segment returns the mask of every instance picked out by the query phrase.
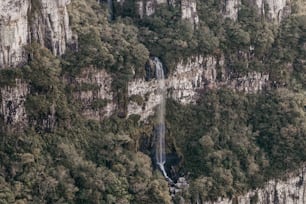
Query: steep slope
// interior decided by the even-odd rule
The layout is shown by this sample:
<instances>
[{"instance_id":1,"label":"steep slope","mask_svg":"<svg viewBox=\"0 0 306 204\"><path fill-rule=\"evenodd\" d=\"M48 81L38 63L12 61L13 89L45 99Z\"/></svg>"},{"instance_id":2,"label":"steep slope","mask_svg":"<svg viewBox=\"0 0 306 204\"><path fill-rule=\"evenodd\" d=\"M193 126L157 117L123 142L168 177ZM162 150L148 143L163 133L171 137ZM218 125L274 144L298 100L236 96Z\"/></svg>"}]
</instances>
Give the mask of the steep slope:
<instances>
[{"instance_id":1,"label":"steep slope","mask_svg":"<svg viewBox=\"0 0 306 204\"><path fill-rule=\"evenodd\" d=\"M0 20L1 24L1 40L0 63L0 67L15 67L26 62L28 57L25 54L24 46L25 46L32 42L37 41L42 45L52 50L54 55L62 55L65 51L67 44L72 43L72 35L69 23L69 19L66 6L71 2L67 0L45 1L18 0L14 2L7 0L5 0L0 2L0 10L1 16Z\"/></svg>"},{"instance_id":2,"label":"steep slope","mask_svg":"<svg viewBox=\"0 0 306 204\"><path fill-rule=\"evenodd\" d=\"M0 135L2 142L0 148L0 202L11 203L214 203L304 203L304 173L306 138L305 93L306 55L304 2L279 0L269 1L210 1L180 0L169 1L157 0L118 1L72 0L23 0L13 1L5 0L0 2ZM167 97L165 127L166 174L176 183L168 183L156 166L156 132L160 125L156 114L160 101L160 87L156 78L157 67L154 61L158 58L163 65L165 76L163 88Z\"/></svg>"}]
</instances>

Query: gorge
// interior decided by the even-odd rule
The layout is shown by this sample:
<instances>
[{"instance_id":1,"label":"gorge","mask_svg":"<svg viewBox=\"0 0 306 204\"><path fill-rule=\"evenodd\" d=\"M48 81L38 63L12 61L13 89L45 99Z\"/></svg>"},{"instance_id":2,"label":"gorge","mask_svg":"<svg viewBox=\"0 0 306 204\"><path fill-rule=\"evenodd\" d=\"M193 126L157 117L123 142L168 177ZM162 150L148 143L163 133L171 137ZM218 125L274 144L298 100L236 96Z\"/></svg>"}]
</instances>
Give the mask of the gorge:
<instances>
[{"instance_id":1,"label":"gorge","mask_svg":"<svg viewBox=\"0 0 306 204\"><path fill-rule=\"evenodd\" d=\"M207 1L189 0L139 0L135 1L121 0L58 0L54 1L36 0L2 0L0 6L0 203L178 203L229 204L305 203L306 116L305 112L306 40L306 4L300 0L246 0Z\"/></svg>"}]
</instances>

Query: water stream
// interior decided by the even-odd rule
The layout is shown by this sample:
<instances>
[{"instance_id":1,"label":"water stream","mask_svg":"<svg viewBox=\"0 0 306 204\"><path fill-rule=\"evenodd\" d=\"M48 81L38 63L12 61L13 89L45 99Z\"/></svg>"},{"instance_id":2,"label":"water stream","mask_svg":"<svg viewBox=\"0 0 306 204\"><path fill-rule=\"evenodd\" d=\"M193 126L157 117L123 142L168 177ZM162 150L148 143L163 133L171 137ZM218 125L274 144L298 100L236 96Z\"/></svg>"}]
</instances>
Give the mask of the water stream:
<instances>
[{"instance_id":1,"label":"water stream","mask_svg":"<svg viewBox=\"0 0 306 204\"><path fill-rule=\"evenodd\" d=\"M156 127L156 163L162 172L165 178L169 181L171 181L171 180L168 176L165 169L166 158L165 147L165 93L166 95L165 80L163 66L160 60L156 57L154 59L155 66L156 78L158 81L158 88L160 99L160 103L158 109L157 115L158 119L158 123Z\"/></svg>"}]
</instances>

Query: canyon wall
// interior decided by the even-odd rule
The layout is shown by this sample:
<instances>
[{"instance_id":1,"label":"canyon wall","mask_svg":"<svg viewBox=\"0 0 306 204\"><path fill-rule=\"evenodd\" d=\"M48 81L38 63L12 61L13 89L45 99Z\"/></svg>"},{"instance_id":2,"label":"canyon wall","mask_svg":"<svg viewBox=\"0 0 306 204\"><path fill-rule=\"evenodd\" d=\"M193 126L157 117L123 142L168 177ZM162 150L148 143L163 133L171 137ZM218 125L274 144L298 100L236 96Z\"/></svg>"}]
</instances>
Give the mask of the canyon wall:
<instances>
[{"instance_id":1,"label":"canyon wall","mask_svg":"<svg viewBox=\"0 0 306 204\"><path fill-rule=\"evenodd\" d=\"M202 92L212 89L227 88L232 90L247 93L257 93L265 89L270 89L269 73L251 72L244 75L235 75L225 66L223 57L209 56L205 57L201 56L194 56L178 63L174 72L165 79L166 96L186 105L195 103ZM112 89L112 76L103 70L97 70L93 68L86 68L77 78L67 80L67 84L73 84L73 94L75 99L81 103L82 115L89 119L100 120L113 114L117 110L117 106ZM149 116L154 115L156 106L160 103L160 95L158 91L158 82L153 76L151 79L137 78L128 83L127 98L127 115L137 114L140 115L142 120L146 119ZM153 66L149 69L155 69Z\"/></svg>"},{"instance_id":2,"label":"canyon wall","mask_svg":"<svg viewBox=\"0 0 306 204\"><path fill-rule=\"evenodd\" d=\"M26 63L27 59L24 47L30 43L36 41L51 50L54 55L61 55L65 53L66 47L73 42L66 5L70 4L70 0L56 0L52 1L38 0L39 4L33 5L30 0L1 0L0 5L0 68L15 67ZM234 74L226 67L223 56L194 56L177 63L175 71L166 78L167 97L184 104L196 103L200 93L210 89L226 88L247 93L256 93L270 88L269 73L252 72L241 75ZM97 70L90 67L75 78L67 80L67 84L73 84L73 97L80 103L82 114L87 119L101 120L112 115L117 107L112 89L112 76L104 70ZM305 167L296 174L288 176L288 180L271 180L261 189L257 189L246 194L229 200L220 198L218 202L205 202L209 204L224 204L237 203L242 204L257 203L262 204L277 203L281 204L306 203L305 188ZM30 91L29 85L17 78L14 84L2 86L0 90L0 118L7 127L18 130L27 125L28 121L25 106L26 98ZM127 94L129 99L127 106L127 115L140 114L142 121L154 113L154 109L159 103L158 84L156 79L147 80L143 78L129 81ZM256 0L255 2L261 13L267 12L269 18L278 22L291 11L286 0L267 0L265 5L263 0ZM182 18L187 20L196 25L199 21L196 6L196 0L181 0L181 6ZM226 0L224 10L224 16L234 20L238 19L239 0ZM155 5L165 3L165 0L139 1L139 12L143 15L152 15L155 10ZM54 112L50 111L52 119L43 121L45 127L53 127ZM268 4L269 10L263 7ZM37 11L35 6L39 6Z\"/></svg>"},{"instance_id":3,"label":"canyon wall","mask_svg":"<svg viewBox=\"0 0 306 204\"><path fill-rule=\"evenodd\" d=\"M237 91L248 93L256 93L262 90L270 87L269 74L257 72L253 72L240 76L233 75L225 66L223 57L207 56L209 57L198 56L194 56L178 63L174 73L169 76L166 80L167 96L183 104L195 103L199 96L200 92L210 89L228 88ZM135 114L140 114L143 119L150 115L154 114L154 107L158 105L159 101L157 91L158 87L157 80L153 79L149 81L142 79L139 79L129 82L128 89L128 97L139 96L143 99L143 103L139 104L132 102L128 104L128 115Z\"/></svg>"},{"instance_id":4,"label":"canyon wall","mask_svg":"<svg viewBox=\"0 0 306 204\"><path fill-rule=\"evenodd\" d=\"M192 24L197 25L199 21L199 18L197 12L197 8L196 0L174 0L170 1L164 0L141 0L136 2L139 16L142 18L145 16L150 16L154 14L157 6L161 4L166 4L169 6L174 6L172 7L180 6L181 12L181 18L187 20L192 23Z\"/></svg>"},{"instance_id":5,"label":"canyon wall","mask_svg":"<svg viewBox=\"0 0 306 204\"><path fill-rule=\"evenodd\" d=\"M102 120L103 118L111 116L114 112L116 108L116 104L113 101L113 92L111 88L112 79L110 75L104 70L96 70L91 67L84 70L77 78L71 78L66 82L73 85L74 90L73 94L74 98L81 102L81 108L83 116L89 119L98 120Z\"/></svg>"},{"instance_id":6,"label":"canyon wall","mask_svg":"<svg viewBox=\"0 0 306 204\"><path fill-rule=\"evenodd\" d=\"M16 66L25 61L25 54L23 48L27 43L28 37L28 11L30 4L28 0L17 0L13 3L9 0L4 0L0 2L0 64L0 68L5 66L6 67L12 66L12 67Z\"/></svg>"},{"instance_id":7,"label":"canyon wall","mask_svg":"<svg viewBox=\"0 0 306 204\"><path fill-rule=\"evenodd\" d=\"M2 0L0 4L0 69L7 68L15 68L27 63L28 57L25 50L25 46L31 43L36 42L52 51L55 56L64 54L67 46L72 42L72 32L69 23L69 18L67 10L67 6L70 2L70 0L56 0L52 1L46 0L39 0L35 1L27 0L18 0L14 1L8 0ZM16 84L1 87L0 92L1 100L0 115L4 123L11 129L21 129L28 124L28 120L25 108L25 102L26 98L29 93L29 85L19 79L16 79ZM53 118L42 121L44 127L51 127L54 125L48 123L55 120L53 113Z\"/></svg>"},{"instance_id":8,"label":"canyon wall","mask_svg":"<svg viewBox=\"0 0 306 204\"><path fill-rule=\"evenodd\" d=\"M278 23L285 17L289 15L291 13L290 0L250 0L250 3L257 6L259 14L263 16L267 16L269 20L274 21ZM237 20L238 18L238 12L241 6L241 0L224 0L223 5L223 10L222 12L224 17L229 18L233 20Z\"/></svg>"},{"instance_id":9,"label":"canyon wall","mask_svg":"<svg viewBox=\"0 0 306 204\"><path fill-rule=\"evenodd\" d=\"M17 0L13 2L9 0L4 0L0 2L0 68L9 67L16 67L23 64L27 61L27 56L24 47L30 43L35 41L48 48L52 51L54 55L63 55L68 44L72 42L72 33L69 24L69 18L66 6L70 3L70 0L56 0L52 1L44 0L33 1L27 0Z\"/></svg>"},{"instance_id":10,"label":"canyon wall","mask_svg":"<svg viewBox=\"0 0 306 204\"><path fill-rule=\"evenodd\" d=\"M189 21L194 25L198 25L199 21L199 18L197 12L197 7L196 0L181 0L181 13L182 19L185 19Z\"/></svg>"},{"instance_id":11,"label":"canyon wall","mask_svg":"<svg viewBox=\"0 0 306 204\"><path fill-rule=\"evenodd\" d=\"M27 125L27 120L28 122L25 106L26 97L29 92L29 88L27 84L18 79L16 79L14 84L10 86L7 86L1 87L0 92L0 118L2 118L5 125L7 126L8 130L16 129L19 130L23 127Z\"/></svg>"},{"instance_id":12,"label":"canyon wall","mask_svg":"<svg viewBox=\"0 0 306 204\"><path fill-rule=\"evenodd\" d=\"M67 5L70 4L70 0L55 0L51 1L47 0L40 0L40 7L37 12L35 10L32 14L30 25L30 41L36 40L42 45L46 47L51 50L54 55L60 55L64 54L67 46L67 44L71 43L72 39L72 32L70 28L69 22L69 18L67 10Z\"/></svg>"}]
</instances>

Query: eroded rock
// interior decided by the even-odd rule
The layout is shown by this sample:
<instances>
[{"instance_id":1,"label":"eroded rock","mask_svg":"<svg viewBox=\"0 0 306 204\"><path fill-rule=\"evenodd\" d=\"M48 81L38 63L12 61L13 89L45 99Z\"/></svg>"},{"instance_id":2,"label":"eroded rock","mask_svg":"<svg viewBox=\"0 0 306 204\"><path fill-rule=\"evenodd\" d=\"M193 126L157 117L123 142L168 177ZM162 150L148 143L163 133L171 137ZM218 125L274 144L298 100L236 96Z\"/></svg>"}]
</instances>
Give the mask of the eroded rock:
<instances>
[{"instance_id":1,"label":"eroded rock","mask_svg":"<svg viewBox=\"0 0 306 204\"><path fill-rule=\"evenodd\" d=\"M7 86L1 87L0 92L1 96L0 117L2 117L4 121L4 122L8 127L12 128L14 127L18 129L22 129L27 123L27 116L25 108L25 103L26 97L29 92L29 89L28 84L24 83L20 79L16 79L15 85L13 86Z\"/></svg>"}]
</instances>

